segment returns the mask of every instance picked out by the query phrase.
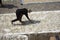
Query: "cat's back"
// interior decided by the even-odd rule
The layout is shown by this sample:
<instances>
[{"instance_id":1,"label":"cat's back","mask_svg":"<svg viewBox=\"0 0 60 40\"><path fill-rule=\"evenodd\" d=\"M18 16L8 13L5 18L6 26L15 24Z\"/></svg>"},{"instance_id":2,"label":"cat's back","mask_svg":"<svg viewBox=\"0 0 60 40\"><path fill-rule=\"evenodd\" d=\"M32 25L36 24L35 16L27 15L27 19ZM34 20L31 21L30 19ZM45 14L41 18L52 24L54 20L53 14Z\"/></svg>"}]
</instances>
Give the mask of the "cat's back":
<instances>
[{"instance_id":1,"label":"cat's back","mask_svg":"<svg viewBox=\"0 0 60 40\"><path fill-rule=\"evenodd\" d=\"M21 8L23 9L18 9L17 8L16 13L19 13L22 12L20 13L25 12L29 11L25 8Z\"/></svg>"}]
</instances>

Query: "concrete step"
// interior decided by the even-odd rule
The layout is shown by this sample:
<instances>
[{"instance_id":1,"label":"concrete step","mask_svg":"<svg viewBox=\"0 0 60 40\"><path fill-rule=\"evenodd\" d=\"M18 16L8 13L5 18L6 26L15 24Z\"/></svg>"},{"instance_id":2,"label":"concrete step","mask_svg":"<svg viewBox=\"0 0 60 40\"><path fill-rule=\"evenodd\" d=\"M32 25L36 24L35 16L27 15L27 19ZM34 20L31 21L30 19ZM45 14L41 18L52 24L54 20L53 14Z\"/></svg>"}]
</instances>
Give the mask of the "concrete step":
<instances>
[{"instance_id":1,"label":"concrete step","mask_svg":"<svg viewBox=\"0 0 60 40\"><path fill-rule=\"evenodd\" d=\"M13 33L17 32L17 33L27 33L27 32L30 33L30 32L34 32L34 33L36 32L37 33L39 32L39 33L48 33L48 32L53 32L54 34L55 32L60 32L60 27L59 26L60 26L60 11L40 11L40 12L33 12L29 14L29 16L33 23L30 23L24 15L22 19L25 22L25 24L22 24L19 21L14 22L14 25L11 24L11 21L14 20L16 17L15 13L6 13L6 14L0 14L0 27L1 29L0 29L2 33L12 32ZM6 28L7 28L7 29ZM6 29L6 30L5 29ZM8 30L8 31L7 31ZM28 30L28 31L27 31Z\"/></svg>"},{"instance_id":2,"label":"concrete step","mask_svg":"<svg viewBox=\"0 0 60 40\"><path fill-rule=\"evenodd\" d=\"M23 8L28 8L32 10L33 11L49 11L60 10L60 2L49 2L51 3L48 2L46 3L34 3L24 4L23 6L18 3L16 4L5 4L5 7L0 7L0 13L11 13L16 11L16 9Z\"/></svg>"}]
</instances>

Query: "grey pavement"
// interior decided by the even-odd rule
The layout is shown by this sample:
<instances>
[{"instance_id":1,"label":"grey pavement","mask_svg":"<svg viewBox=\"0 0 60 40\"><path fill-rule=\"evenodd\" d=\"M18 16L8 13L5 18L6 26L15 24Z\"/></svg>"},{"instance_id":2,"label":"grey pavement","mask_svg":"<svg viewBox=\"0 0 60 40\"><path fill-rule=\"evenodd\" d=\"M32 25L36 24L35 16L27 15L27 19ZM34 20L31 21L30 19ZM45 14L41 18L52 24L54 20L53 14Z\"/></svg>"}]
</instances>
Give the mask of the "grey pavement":
<instances>
[{"instance_id":1,"label":"grey pavement","mask_svg":"<svg viewBox=\"0 0 60 40\"><path fill-rule=\"evenodd\" d=\"M1 12L0 17L0 33L4 33L2 34L9 33L28 33L32 32L36 33L40 32L44 33L45 32L55 32L53 33L58 32L60 32L60 2L51 2L53 3L49 2L51 3L48 2L46 3L31 3L22 5L18 4L15 5L15 3L14 6L12 6L12 8L8 7L10 8L6 7L0 8L0 14ZM34 22L32 23L31 23L27 20L25 16L23 16L22 20L26 23L23 25L18 21L13 23L16 25L12 25L11 22L12 19L13 21L16 17L15 13L16 9L21 8L25 8L23 7L27 8L32 9L33 12L29 14L30 19ZM41 40L45 38L44 37L42 38L41 39ZM7 6L11 6L12 5L7 5ZM17 8L14 7L15 6L17 6ZM37 37L39 38L40 36ZM32 40L33 40L33 39L32 38ZM35 40L35 39L34 38L34 40ZM47 38L47 40L48 40L48 39ZM39 39L38 39L38 40L39 40Z\"/></svg>"},{"instance_id":2,"label":"grey pavement","mask_svg":"<svg viewBox=\"0 0 60 40\"><path fill-rule=\"evenodd\" d=\"M22 5L18 4L20 3L10 4L5 4L5 7L0 7L0 13L8 13L15 12L17 10L15 9L21 8L25 8L32 9L32 11L49 11L60 10L60 2L47 2L45 3L30 3Z\"/></svg>"}]
</instances>

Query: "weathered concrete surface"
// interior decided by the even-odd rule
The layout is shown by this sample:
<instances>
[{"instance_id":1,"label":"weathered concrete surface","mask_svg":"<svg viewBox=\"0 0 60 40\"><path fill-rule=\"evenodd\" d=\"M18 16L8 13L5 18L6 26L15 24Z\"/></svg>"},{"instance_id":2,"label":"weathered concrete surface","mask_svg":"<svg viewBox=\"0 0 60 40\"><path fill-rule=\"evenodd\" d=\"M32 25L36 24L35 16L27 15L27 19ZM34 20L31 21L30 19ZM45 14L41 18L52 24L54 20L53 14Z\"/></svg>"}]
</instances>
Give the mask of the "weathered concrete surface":
<instances>
[{"instance_id":1,"label":"weathered concrete surface","mask_svg":"<svg viewBox=\"0 0 60 40\"><path fill-rule=\"evenodd\" d=\"M0 17L0 33L4 34L7 33L26 33L29 32L27 33L32 32L36 32L34 33L41 32L45 32L43 31L48 32L56 31L54 32L56 32L60 31L60 2L44 3L38 3L24 4L22 7L19 3L18 5L19 2L16 1L16 3L14 3L14 6L13 5L11 9L11 5L7 4L10 6L8 7L9 6L5 7L1 7L0 10L0 14L1 12ZM22 24L18 21L14 23L16 25L12 25L11 22L12 19L13 21L16 17L14 12L15 12L17 8L13 7L15 6L17 6L19 8L24 8L25 7L33 10L33 11L30 15L29 13L29 17L33 20L33 23L31 23L27 20L25 16L24 16L22 20L27 24L23 25L20 25ZM45 35L30 35L29 38L29 40L48 40L49 38L49 36ZM10 8L10 9L9 10L9 8Z\"/></svg>"},{"instance_id":2,"label":"weathered concrete surface","mask_svg":"<svg viewBox=\"0 0 60 40\"><path fill-rule=\"evenodd\" d=\"M60 0L24 0L24 3L36 3L41 2L39 3L48 2L59 2Z\"/></svg>"},{"instance_id":3,"label":"weathered concrete surface","mask_svg":"<svg viewBox=\"0 0 60 40\"><path fill-rule=\"evenodd\" d=\"M60 29L60 11L42 11L38 12L33 12L30 14L29 15L30 19L34 22L32 23L31 23L27 20L25 16L23 16L22 20L26 23L22 25L19 21L14 22L14 25L10 24L12 23L10 22L16 18L15 13L7 14L0 14L0 28L2 29L0 29L2 33L10 32L15 33L15 32L19 33L24 32L28 33L29 32L36 32L37 34L37 32L50 31L59 31ZM27 32L27 30L28 30L28 31Z\"/></svg>"},{"instance_id":4,"label":"weathered concrete surface","mask_svg":"<svg viewBox=\"0 0 60 40\"><path fill-rule=\"evenodd\" d=\"M12 3L4 3L5 7L0 7L0 13L3 13L1 14L6 13L12 13L16 11L16 9L21 8L25 8L32 9L32 11L49 11L60 10L60 2L49 2L43 3L45 2L41 3L30 3L22 5L20 5L19 1L15 1Z\"/></svg>"},{"instance_id":5,"label":"weathered concrete surface","mask_svg":"<svg viewBox=\"0 0 60 40\"><path fill-rule=\"evenodd\" d=\"M29 16L33 23L31 23L27 20L25 16L23 16L22 20L26 23L23 25L18 21L14 22L14 25L11 24L11 20L14 20L16 18L15 13L7 14L9 13L4 14L0 14L0 33L4 34L9 33L24 33L29 34L31 32L35 32L37 34L39 32L45 33L46 32L50 33L51 32L60 32L60 10L58 11L45 11L33 12L29 14ZM38 35L32 34L34 35L30 35L28 36L29 40L38 40L36 39L41 40L49 40L49 35L47 35L43 34L45 35L41 34L43 35L39 34ZM13 35L14 37L14 34ZM13 37L13 39L14 39L14 38Z\"/></svg>"}]
</instances>

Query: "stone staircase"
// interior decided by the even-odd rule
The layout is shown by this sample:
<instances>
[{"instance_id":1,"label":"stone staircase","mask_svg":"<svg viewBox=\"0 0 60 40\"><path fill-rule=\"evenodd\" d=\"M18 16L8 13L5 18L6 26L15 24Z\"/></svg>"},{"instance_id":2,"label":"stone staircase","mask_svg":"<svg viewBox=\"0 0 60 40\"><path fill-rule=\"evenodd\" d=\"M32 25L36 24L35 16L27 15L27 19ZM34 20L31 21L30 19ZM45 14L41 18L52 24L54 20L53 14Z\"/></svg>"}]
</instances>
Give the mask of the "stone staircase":
<instances>
[{"instance_id":1,"label":"stone staircase","mask_svg":"<svg viewBox=\"0 0 60 40\"><path fill-rule=\"evenodd\" d=\"M4 34L7 33L7 31L5 29L8 29L8 32L12 32L13 34L14 32L26 32L26 31L29 32L29 31L32 31L35 30L35 32L40 31L42 32L41 30L41 27L43 30L48 30L51 31L51 29L55 31L55 29L57 30L57 29L60 30L60 27L59 27L60 25L59 26L60 22L59 21L60 19L59 18L60 18L60 2L47 2L47 3L29 3L29 4L24 4L24 5L21 5L19 4L18 0L15 1L12 3L7 2L7 3L4 3L5 7L0 7L0 27L1 29L0 29L0 33L4 33ZM26 21L28 25L19 25L18 23L17 26L15 26L11 24L11 20L15 18L15 11L16 11L16 9L18 9L18 8L24 8L25 7L26 8L32 9L33 12L39 12L35 14L30 14L29 16L30 16L31 19L34 19L34 21L36 23L30 24L28 23L28 21ZM49 40L49 36L48 35L44 35L42 34L43 35L39 34L39 35L35 35L35 34L32 35L32 34L31 35L28 35L28 38L30 38L28 40ZM17 37L20 36L18 35L18 36L14 36L14 35L6 35L9 36L6 38L6 36L2 35L1 38L0 38L1 40L5 40L6 39L6 40L14 40L15 39L15 40L21 40L20 38L21 38L21 36L18 38ZM25 38L26 35L22 37ZM23 19L26 20L25 17ZM38 25L38 27L35 26ZM22 40L25 40L25 39L22 39ZM17 39L14 38L16 37ZM46 19L44 19L46 17ZM34 29L35 27L36 29ZM37 30L38 28L39 30ZM29 31L27 31L28 29ZM10 38L12 36L12 38ZM40 21L41 21L41 24ZM33 18L33 17L35 17ZM42 18L42 17L44 17ZM38 18L36 19L36 18ZM53 19L53 18L55 18ZM52 20L52 22L51 21ZM44 22L46 22L44 23ZM53 23L51 24L51 23ZM50 26L48 27L48 26ZM45 28L46 27L46 29ZM23 30L21 31L21 30ZM2 39L2 38L4 38ZM49 12L48 12L49 11ZM50 21L50 22L49 21ZM49 23L48 23L49 22ZM57 22L57 23L56 22ZM42 23L43 23L43 24ZM50 23L50 24L49 23ZM39 24L39 25L38 24ZM30 26L30 27L29 27ZM39 28L40 28L40 29Z\"/></svg>"}]
</instances>

